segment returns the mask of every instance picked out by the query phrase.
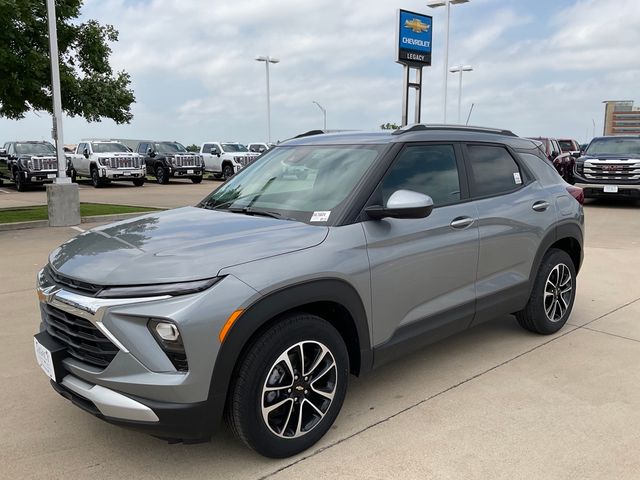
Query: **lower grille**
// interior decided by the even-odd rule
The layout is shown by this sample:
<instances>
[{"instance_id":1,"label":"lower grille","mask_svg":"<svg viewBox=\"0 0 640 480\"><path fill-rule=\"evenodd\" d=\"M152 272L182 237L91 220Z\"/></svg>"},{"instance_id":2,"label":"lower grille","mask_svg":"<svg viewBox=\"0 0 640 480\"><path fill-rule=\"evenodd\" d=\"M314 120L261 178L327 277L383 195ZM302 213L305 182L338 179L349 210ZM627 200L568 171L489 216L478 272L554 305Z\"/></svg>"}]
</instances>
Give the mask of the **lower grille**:
<instances>
[{"instance_id":1,"label":"lower grille","mask_svg":"<svg viewBox=\"0 0 640 480\"><path fill-rule=\"evenodd\" d=\"M107 367L119 351L104 334L88 320L62 311L47 304L41 304L41 311L42 319L48 333L66 346L69 355L86 364L103 369Z\"/></svg>"}]
</instances>

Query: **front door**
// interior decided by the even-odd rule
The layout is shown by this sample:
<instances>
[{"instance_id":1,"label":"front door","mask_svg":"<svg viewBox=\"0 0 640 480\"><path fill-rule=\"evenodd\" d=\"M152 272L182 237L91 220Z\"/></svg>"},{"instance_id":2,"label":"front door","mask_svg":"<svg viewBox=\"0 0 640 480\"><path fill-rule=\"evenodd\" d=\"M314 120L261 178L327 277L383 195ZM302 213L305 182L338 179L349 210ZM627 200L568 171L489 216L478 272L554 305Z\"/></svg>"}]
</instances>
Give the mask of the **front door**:
<instances>
[{"instance_id":1,"label":"front door","mask_svg":"<svg viewBox=\"0 0 640 480\"><path fill-rule=\"evenodd\" d=\"M467 200L467 184L458 147L454 145L423 144L407 146L402 150L384 177L374 194L373 203L385 204L391 193L401 189L416 191L431 196L434 202L434 208L430 216L420 219L387 219L363 222L371 271L373 336L373 345L383 347L376 356L396 349L388 348L401 343L407 346L404 350L437 340L469 325L475 312L475 284L479 245L476 207ZM376 362L385 361L375 357Z\"/></svg>"}]
</instances>

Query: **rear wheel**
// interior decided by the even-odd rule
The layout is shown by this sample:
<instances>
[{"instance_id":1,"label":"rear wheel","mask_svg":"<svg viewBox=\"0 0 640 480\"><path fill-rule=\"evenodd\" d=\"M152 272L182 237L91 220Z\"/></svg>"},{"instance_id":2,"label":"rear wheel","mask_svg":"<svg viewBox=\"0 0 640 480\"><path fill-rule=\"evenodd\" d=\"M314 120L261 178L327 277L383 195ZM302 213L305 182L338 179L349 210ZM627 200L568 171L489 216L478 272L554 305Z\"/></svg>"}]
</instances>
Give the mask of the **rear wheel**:
<instances>
[{"instance_id":1,"label":"rear wheel","mask_svg":"<svg viewBox=\"0 0 640 480\"><path fill-rule=\"evenodd\" d=\"M312 446L326 433L338 415L346 393L349 366L347 349L342 338L335 328L320 317L306 314L295 314L285 318L267 330L253 342L240 362L231 390L227 408L227 419L233 431L247 446L268 457L281 458L296 454Z\"/></svg>"},{"instance_id":2,"label":"rear wheel","mask_svg":"<svg viewBox=\"0 0 640 480\"><path fill-rule=\"evenodd\" d=\"M201 183L203 178L202 176L197 176L199 177L191 177L191 181L195 184L197 184Z\"/></svg>"},{"instance_id":3,"label":"rear wheel","mask_svg":"<svg viewBox=\"0 0 640 480\"><path fill-rule=\"evenodd\" d=\"M563 327L571 313L576 293L576 272L574 264L571 258L565 251L557 249L550 249L544 256L534 283L530 298L525 308L521 311L516 313L516 319L523 328L536 333L545 334L555 333Z\"/></svg>"},{"instance_id":4,"label":"rear wheel","mask_svg":"<svg viewBox=\"0 0 640 480\"><path fill-rule=\"evenodd\" d=\"M140 187L144 185L145 181L145 179L143 178L138 178L133 180L133 185L137 187Z\"/></svg>"},{"instance_id":5,"label":"rear wheel","mask_svg":"<svg viewBox=\"0 0 640 480\"><path fill-rule=\"evenodd\" d=\"M26 182L20 172L16 169L14 171L14 180L16 187L17 191L22 192L24 192L27 188Z\"/></svg>"}]
</instances>

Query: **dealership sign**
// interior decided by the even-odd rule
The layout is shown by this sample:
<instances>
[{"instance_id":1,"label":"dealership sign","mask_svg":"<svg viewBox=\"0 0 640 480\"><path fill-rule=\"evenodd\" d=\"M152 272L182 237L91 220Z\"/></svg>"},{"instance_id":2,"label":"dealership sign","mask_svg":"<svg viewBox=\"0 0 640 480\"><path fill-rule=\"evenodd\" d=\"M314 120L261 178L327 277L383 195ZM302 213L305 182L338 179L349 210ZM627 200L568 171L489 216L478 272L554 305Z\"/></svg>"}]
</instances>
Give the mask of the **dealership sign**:
<instances>
[{"instance_id":1,"label":"dealership sign","mask_svg":"<svg viewBox=\"0 0 640 480\"><path fill-rule=\"evenodd\" d=\"M400 9L397 16L397 42L396 46L397 56L396 62L414 67L431 66L432 38L432 17L427 15L412 12Z\"/></svg>"}]
</instances>

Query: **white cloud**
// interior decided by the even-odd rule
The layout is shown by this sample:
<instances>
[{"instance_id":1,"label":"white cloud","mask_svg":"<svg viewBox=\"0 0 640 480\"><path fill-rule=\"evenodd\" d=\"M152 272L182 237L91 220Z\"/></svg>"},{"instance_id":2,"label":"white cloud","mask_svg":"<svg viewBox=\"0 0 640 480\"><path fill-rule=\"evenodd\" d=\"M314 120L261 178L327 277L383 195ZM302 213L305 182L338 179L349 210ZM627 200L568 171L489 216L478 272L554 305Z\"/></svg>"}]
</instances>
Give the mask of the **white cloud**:
<instances>
[{"instance_id":1,"label":"white cloud","mask_svg":"<svg viewBox=\"0 0 640 480\"><path fill-rule=\"evenodd\" d=\"M296 0L87 0L84 15L115 26L120 32L120 41L113 45L113 65L131 73L137 100L133 124L119 127L108 121L90 125L80 119L68 120L65 127L69 142L84 136L109 136L177 138L189 143L219 138L258 141L266 137L265 66L253 60L257 54L280 57L282 61L271 69L273 139L282 139L321 125L322 116L312 99L327 107L329 128L376 128L381 123L400 120L402 68L394 62L395 7L427 12L434 16L434 66L424 70L423 122L441 121L443 9L427 10L423 1L408 0L392 5L388 1L322 0L307 2ZM468 4L453 7L450 63L472 63L475 69L465 77L463 120L472 102L476 104L471 123L511 128L518 133L584 137L593 117L601 126L602 100L617 97L639 100L640 69L635 66L640 55L640 2L636 0L561 2L543 0L534 3L515 0L474 0ZM31 116L23 122L0 121L1 130L15 136L40 138L49 134L49 121ZM457 82L449 76L449 119L456 118Z\"/></svg>"}]
</instances>

